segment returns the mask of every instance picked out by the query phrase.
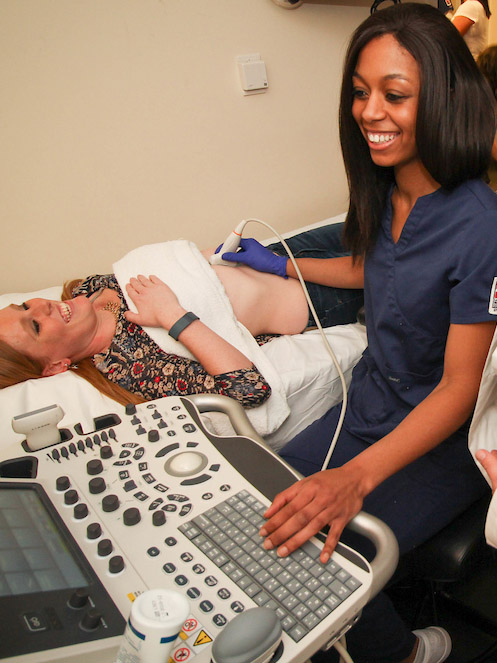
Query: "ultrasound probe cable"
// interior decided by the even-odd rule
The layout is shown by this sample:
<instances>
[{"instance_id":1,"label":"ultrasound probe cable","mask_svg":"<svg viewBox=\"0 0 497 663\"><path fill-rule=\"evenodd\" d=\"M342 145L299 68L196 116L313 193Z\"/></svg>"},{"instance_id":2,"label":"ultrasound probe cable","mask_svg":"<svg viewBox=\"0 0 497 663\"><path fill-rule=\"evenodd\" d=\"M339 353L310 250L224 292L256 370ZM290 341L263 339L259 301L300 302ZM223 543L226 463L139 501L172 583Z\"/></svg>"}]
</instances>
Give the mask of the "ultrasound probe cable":
<instances>
[{"instance_id":1,"label":"ultrasound probe cable","mask_svg":"<svg viewBox=\"0 0 497 663\"><path fill-rule=\"evenodd\" d=\"M333 362L337 370L340 379L343 395L339 419L325 458L321 468L323 470L327 468L338 439L342 427L347 405L347 387L344 374L325 334L312 302L300 270L290 248L286 242L276 229L266 222L256 218L250 218L240 222L225 241L218 252L212 256L210 260L211 264L223 264L232 266L236 266L236 263L232 262L223 261L221 257L224 252L236 252L239 246L243 230L246 224L250 222L259 223L267 228L279 239L288 255L294 267L302 288L317 328L319 331L325 347Z\"/></svg>"}]
</instances>

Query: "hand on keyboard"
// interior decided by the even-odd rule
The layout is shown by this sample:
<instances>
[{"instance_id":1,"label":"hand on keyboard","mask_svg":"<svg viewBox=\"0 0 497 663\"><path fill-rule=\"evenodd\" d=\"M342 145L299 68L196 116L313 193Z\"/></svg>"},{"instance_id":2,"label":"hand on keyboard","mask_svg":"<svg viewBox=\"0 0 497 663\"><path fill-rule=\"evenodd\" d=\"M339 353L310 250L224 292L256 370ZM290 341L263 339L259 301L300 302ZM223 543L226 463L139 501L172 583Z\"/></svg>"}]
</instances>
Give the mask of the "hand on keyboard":
<instances>
[{"instance_id":1,"label":"hand on keyboard","mask_svg":"<svg viewBox=\"0 0 497 663\"><path fill-rule=\"evenodd\" d=\"M264 545L266 549L278 548L278 555L285 557L296 549L327 525L330 529L320 557L323 563L327 562L338 542L344 527L361 509L364 496L368 493L361 485L360 477L352 476L353 470L344 467L322 471L301 480L276 496L271 506L264 515L268 519L260 531L261 536L267 537Z\"/></svg>"}]
</instances>

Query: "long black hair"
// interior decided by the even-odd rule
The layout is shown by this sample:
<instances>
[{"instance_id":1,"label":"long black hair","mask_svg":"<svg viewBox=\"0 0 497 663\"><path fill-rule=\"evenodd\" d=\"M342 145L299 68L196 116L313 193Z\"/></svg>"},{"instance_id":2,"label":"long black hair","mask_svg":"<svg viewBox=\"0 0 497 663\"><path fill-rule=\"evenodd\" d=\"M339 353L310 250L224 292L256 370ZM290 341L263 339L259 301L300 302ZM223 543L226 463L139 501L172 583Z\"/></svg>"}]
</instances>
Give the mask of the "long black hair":
<instances>
[{"instance_id":1,"label":"long black hair","mask_svg":"<svg viewBox=\"0 0 497 663\"><path fill-rule=\"evenodd\" d=\"M350 191L350 205L344 232L345 241L355 257L365 255L373 246L386 202L388 192L394 180L393 168L380 167L373 163L366 141L352 115L353 85L352 79L361 50L372 40L390 33L416 60L420 73L420 90L416 126L416 141L419 158L433 179L449 191L466 180L481 177L488 168L492 143L495 135L495 103L488 85L458 31L439 10L426 4L408 3L398 4L374 13L357 28L353 35L345 58L339 115L341 144Z\"/></svg>"}]
</instances>

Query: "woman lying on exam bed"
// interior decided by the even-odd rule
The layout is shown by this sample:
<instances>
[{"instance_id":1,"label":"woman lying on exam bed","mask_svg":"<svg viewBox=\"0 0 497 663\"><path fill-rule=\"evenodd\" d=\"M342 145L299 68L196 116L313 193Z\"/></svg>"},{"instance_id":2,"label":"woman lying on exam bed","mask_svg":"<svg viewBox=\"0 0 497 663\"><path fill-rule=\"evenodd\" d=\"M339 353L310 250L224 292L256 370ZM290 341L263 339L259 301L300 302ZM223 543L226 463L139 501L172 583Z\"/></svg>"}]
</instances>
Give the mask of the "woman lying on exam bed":
<instances>
[{"instance_id":1,"label":"woman lying on exam bed","mask_svg":"<svg viewBox=\"0 0 497 663\"><path fill-rule=\"evenodd\" d=\"M175 293L160 278L137 275L123 289L138 311L133 313L114 274L93 276L68 284L64 290L62 302L35 299L0 310L0 384L2 388L29 379L71 371L76 371L101 391L122 403L142 401L170 395L186 395L196 393L221 393L236 399L246 408L256 407L268 399L271 389L265 377L245 354L214 332L195 315L181 306ZM233 268L220 265L211 267L225 290L235 316L261 344L271 341L276 334L299 334L311 324L308 306L300 284L295 279L284 279L243 266ZM325 326L355 322L357 312L363 302L362 290L344 290L310 285L310 295L321 323ZM327 258L346 254L340 243L342 224L336 224L296 236L286 241L297 254ZM161 327L184 346L194 358L164 352L143 328ZM285 252L280 244L271 246L272 251ZM207 259L213 251L203 251Z\"/></svg>"}]
</instances>

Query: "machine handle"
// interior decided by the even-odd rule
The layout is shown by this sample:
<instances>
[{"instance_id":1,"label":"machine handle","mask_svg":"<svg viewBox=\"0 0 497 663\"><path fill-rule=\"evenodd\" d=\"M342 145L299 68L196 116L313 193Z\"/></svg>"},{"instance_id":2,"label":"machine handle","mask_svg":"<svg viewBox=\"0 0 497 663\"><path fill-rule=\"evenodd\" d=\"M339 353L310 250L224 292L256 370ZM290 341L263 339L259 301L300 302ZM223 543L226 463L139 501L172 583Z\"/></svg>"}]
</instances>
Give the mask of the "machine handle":
<instances>
[{"instance_id":1,"label":"machine handle","mask_svg":"<svg viewBox=\"0 0 497 663\"><path fill-rule=\"evenodd\" d=\"M379 518L361 511L347 525L351 530L369 539L374 545L377 553L371 563L373 578L370 599L374 596L383 588L395 571L398 563L399 555L398 543L391 529ZM292 468L271 449L253 427L243 407L236 401L228 397L217 394L196 394L188 397L201 413L212 411L222 412L228 416L235 432L239 435L249 437L263 446L292 472L296 479L302 478L300 474Z\"/></svg>"},{"instance_id":2,"label":"machine handle","mask_svg":"<svg viewBox=\"0 0 497 663\"><path fill-rule=\"evenodd\" d=\"M232 426L236 434L252 438L259 443L270 449L266 442L257 433L249 419L243 407L235 400L219 394L194 394L187 397L197 408L200 413L212 411L224 413L229 417Z\"/></svg>"},{"instance_id":3,"label":"machine handle","mask_svg":"<svg viewBox=\"0 0 497 663\"><path fill-rule=\"evenodd\" d=\"M395 571L397 567L399 556L399 551L397 539L390 528L383 521L376 517L361 510L346 526L372 541L376 549L376 553L374 558L371 563L371 567L373 572L373 579L371 589L370 599L374 597L384 587Z\"/></svg>"}]
</instances>

